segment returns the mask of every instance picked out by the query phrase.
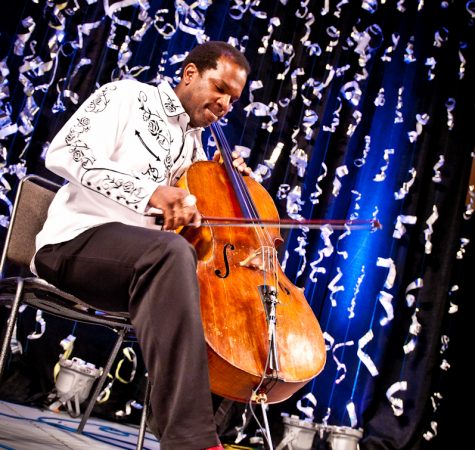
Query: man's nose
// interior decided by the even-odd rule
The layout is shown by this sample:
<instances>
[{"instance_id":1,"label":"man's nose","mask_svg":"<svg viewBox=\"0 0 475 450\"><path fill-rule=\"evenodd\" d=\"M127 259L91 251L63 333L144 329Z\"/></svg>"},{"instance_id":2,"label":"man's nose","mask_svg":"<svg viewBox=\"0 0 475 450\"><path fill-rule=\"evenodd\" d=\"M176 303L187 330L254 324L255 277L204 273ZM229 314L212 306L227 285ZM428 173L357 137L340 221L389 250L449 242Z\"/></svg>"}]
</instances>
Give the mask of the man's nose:
<instances>
[{"instance_id":1,"label":"man's nose","mask_svg":"<svg viewBox=\"0 0 475 450\"><path fill-rule=\"evenodd\" d=\"M223 95L219 97L218 101L220 106L225 114L228 112L231 106L231 96L229 95Z\"/></svg>"}]
</instances>

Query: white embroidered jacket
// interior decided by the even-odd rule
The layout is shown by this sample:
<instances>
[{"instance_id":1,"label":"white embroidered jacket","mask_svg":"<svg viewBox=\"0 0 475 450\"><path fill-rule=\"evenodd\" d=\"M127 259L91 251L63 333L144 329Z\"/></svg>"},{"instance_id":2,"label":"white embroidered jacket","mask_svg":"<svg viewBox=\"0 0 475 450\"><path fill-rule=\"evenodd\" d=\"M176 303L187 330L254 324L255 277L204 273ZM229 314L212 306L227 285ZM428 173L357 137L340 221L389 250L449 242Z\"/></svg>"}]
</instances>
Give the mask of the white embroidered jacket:
<instances>
[{"instance_id":1,"label":"white embroidered jacket","mask_svg":"<svg viewBox=\"0 0 475 450\"><path fill-rule=\"evenodd\" d=\"M170 85L163 80L157 87L132 80L122 80L109 83L97 90L73 115L51 142L45 160L47 168L64 178L67 182L56 195L49 209L47 221L36 239L36 250L46 245L67 241L92 227L108 222L117 221L127 224L155 228L154 218L143 215L147 211L149 198L158 185L174 185L189 165L194 161L207 159L201 141L201 128L187 128L190 119ZM33 260L31 266L32 271L36 273Z\"/></svg>"}]
</instances>

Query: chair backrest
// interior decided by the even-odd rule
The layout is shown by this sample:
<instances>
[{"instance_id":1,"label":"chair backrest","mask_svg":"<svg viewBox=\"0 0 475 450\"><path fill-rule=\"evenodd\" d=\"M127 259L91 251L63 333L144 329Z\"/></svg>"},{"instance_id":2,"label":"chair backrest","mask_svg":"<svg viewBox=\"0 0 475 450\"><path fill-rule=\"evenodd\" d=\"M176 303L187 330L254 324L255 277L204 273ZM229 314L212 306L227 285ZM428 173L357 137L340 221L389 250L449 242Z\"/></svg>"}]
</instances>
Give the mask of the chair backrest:
<instances>
[{"instance_id":1,"label":"chair backrest","mask_svg":"<svg viewBox=\"0 0 475 450\"><path fill-rule=\"evenodd\" d=\"M37 175L28 175L22 179L19 183L10 220L0 263L0 276L4 273L5 263L12 263L24 269L29 269L30 262L34 255L35 251L35 239L37 234L41 230L46 219L49 206L57 191L61 186Z\"/></svg>"}]
</instances>

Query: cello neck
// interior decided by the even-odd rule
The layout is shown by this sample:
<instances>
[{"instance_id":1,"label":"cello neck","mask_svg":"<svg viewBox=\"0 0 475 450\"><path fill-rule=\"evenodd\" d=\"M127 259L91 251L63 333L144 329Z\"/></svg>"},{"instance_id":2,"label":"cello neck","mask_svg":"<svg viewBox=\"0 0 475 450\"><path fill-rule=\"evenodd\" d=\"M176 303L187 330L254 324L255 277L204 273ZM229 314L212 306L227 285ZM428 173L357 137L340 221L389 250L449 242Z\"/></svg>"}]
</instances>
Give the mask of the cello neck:
<instances>
[{"instance_id":1,"label":"cello neck","mask_svg":"<svg viewBox=\"0 0 475 450\"><path fill-rule=\"evenodd\" d=\"M233 166L232 150L221 128L216 122L211 125L211 130L217 146L220 151L222 159L223 159L225 168L239 204L244 218L251 219L259 218L258 213L250 194L241 174L237 168Z\"/></svg>"}]
</instances>

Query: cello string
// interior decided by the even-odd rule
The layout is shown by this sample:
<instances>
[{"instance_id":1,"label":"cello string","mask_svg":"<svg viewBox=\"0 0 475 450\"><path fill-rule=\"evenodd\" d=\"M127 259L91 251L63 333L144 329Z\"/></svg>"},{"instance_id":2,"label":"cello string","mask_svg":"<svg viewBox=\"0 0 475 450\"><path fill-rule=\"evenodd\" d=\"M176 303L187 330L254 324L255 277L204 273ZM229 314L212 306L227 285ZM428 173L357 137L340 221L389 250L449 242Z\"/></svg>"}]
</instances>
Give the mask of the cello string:
<instances>
[{"instance_id":1,"label":"cello string","mask_svg":"<svg viewBox=\"0 0 475 450\"><path fill-rule=\"evenodd\" d=\"M242 208L245 208L244 214L248 216L247 219L254 223L259 224L260 219L259 214L242 176L238 169L232 164L232 151L222 129L216 123L211 125L212 129L215 133L217 144L220 149L229 176L232 177L232 183L241 200L240 204ZM260 244L262 256L261 257L263 264L267 265L265 246L272 247L272 241L268 232L261 228L257 228L256 231ZM266 278L268 271L264 270L264 286L268 285ZM274 273L274 281L277 282L277 278Z\"/></svg>"},{"instance_id":2,"label":"cello string","mask_svg":"<svg viewBox=\"0 0 475 450\"><path fill-rule=\"evenodd\" d=\"M270 291L274 287L276 297L279 284L277 266L272 267L271 262L275 260L277 253L273 242L267 230L259 226L256 230L261 249L261 259L263 266L263 272L264 296L270 296L270 302L264 297L264 309L267 317L268 329L268 351L267 360L273 357L277 364L278 355L273 355L275 347L276 349L278 344L273 345L276 338L276 315L274 300ZM259 214L242 175L232 162L232 151L222 129L216 123L211 125L212 129L215 133L217 144L220 149L227 170L228 176L232 178L232 183L237 195L239 195L241 208L246 208L248 219L252 221L257 217L257 225L259 222ZM267 374L267 369L265 369L262 375L263 380ZM274 318L268 316L273 312ZM270 274L270 280L267 279Z\"/></svg>"},{"instance_id":3,"label":"cello string","mask_svg":"<svg viewBox=\"0 0 475 450\"><path fill-rule=\"evenodd\" d=\"M222 129L216 124L212 124L212 128L217 137L218 143L222 151L222 156L228 170L228 175L233 178L234 184L233 182L234 187L238 189L240 195L244 202L242 206L246 207L248 218L255 218L259 221L259 215L242 177L237 169L232 164L231 148L226 138Z\"/></svg>"}]
</instances>

